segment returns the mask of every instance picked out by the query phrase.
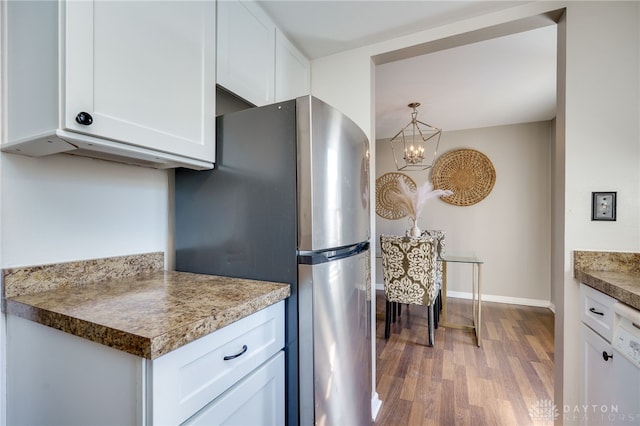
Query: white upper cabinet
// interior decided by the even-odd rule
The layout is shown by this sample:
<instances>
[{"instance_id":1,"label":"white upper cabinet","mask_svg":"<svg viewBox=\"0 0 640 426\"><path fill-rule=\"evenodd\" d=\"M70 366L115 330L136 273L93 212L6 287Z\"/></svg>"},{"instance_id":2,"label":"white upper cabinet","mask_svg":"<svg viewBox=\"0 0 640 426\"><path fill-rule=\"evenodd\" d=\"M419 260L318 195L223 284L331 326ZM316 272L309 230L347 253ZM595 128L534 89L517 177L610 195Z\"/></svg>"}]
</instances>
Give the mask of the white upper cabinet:
<instances>
[{"instance_id":1,"label":"white upper cabinet","mask_svg":"<svg viewBox=\"0 0 640 426\"><path fill-rule=\"evenodd\" d=\"M256 3L235 1L218 1L217 82L221 86L247 101L257 106L265 105L274 102L274 42L275 26L268 17Z\"/></svg>"},{"instance_id":2,"label":"white upper cabinet","mask_svg":"<svg viewBox=\"0 0 640 426\"><path fill-rule=\"evenodd\" d=\"M210 142L214 139L215 53L215 9L211 2L147 1L71 1L66 4L65 79L66 92L64 115L64 128L72 131L126 142L132 144L213 162L214 151ZM81 112L89 112L93 119L91 125L79 124L77 117Z\"/></svg>"},{"instance_id":3,"label":"white upper cabinet","mask_svg":"<svg viewBox=\"0 0 640 426\"><path fill-rule=\"evenodd\" d=\"M45 86L46 102L57 106L43 115L49 118L46 123L37 116L27 117L28 109L23 110L20 117L9 117L6 124L10 130L15 126L21 127L17 139L3 134L3 151L39 156L59 152L66 152L162 168L182 166L199 169L212 168L215 160L215 78L216 18L215 1L119 1L97 0L60 2L56 8L45 2L6 2L4 18L9 27L4 32L9 48L3 59L9 67L7 87L17 84L18 91L3 97L7 110L23 102L37 103L38 93L29 90L19 69L12 70L12 61L24 54L32 58L42 74L55 74L59 70L55 90ZM51 55L41 45L31 41L52 39L58 37L58 54L44 62L40 55ZM57 103L50 102L51 91L57 96ZM57 115L56 125L51 127L51 115ZM52 34L51 27L58 30Z\"/></svg>"},{"instance_id":4,"label":"white upper cabinet","mask_svg":"<svg viewBox=\"0 0 640 426\"><path fill-rule=\"evenodd\" d=\"M275 67L276 65L275 96L275 101L281 101L290 99L309 94L310 90L310 65L308 60L284 35L281 31L277 29L276 34Z\"/></svg>"},{"instance_id":5,"label":"white upper cabinet","mask_svg":"<svg viewBox=\"0 0 640 426\"><path fill-rule=\"evenodd\" d=\"M257 3L253 1L224 0L218 2L217 45L217 83L222 87L256 106L260 106L309 94L309 84L310 68L308 59L291 44Z\"/></svg>"}]
</instances>

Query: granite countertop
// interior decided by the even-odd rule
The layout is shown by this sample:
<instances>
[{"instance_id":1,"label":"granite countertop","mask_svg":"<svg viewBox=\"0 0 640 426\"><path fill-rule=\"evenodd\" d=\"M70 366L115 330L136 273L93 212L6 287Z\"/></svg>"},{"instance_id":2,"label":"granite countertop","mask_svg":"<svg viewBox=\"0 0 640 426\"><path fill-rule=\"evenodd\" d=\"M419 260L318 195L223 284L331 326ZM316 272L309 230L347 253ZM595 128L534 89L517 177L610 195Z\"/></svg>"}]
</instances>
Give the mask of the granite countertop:
<instances>
[{"instance_id":1,"label":"granite countertop","mask_svg":"<svg viewBox=\"0 0 640 426\"><path fill-rule=\"evenodd\" d=\"M577 280L634 308L640 310L640 253L585 251L574 251L574 276Z\"/></svg>"},{"instance_id":2,"label":"granite countertop","mask_svg":"<svg viewBox=\"0 0 640 426\"><path fill-rule=\"evenodd\" d=\"M59 285L54 288L5 298L6 313L27 319L148 359L154 359L210 333L284 299L290 295L290 286L286 284L227 277L157 270L152 270L134 274L107 278L80 285ZM14 271L4 271L5 291L8 277L21 275ZM29 272L30 276L39 275L42 282L43 271Z\"/></svg>"}]
</instances>

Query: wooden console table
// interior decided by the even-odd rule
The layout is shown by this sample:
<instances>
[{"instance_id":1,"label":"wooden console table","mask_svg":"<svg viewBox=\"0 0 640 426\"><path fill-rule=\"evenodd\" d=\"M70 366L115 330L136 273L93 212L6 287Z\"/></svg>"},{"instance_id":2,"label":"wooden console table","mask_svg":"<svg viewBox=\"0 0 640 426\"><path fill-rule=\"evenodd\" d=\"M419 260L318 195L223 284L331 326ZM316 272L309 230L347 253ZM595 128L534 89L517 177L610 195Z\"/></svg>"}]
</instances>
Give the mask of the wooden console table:
<instances>
[{"instance_id":1,"label":"wooden console table","mask_svg":"<svg viewBox=\"0 0 640 426\"><path fill-rule=\"evenodd\" d=\"M475 334L477 346L481 346L481 284L482 274L481 267L484 262L475 257L466 257L446 255L440 259L443 263L442 278L442 320L440 324L445 327L452 328L473 330ZM472 301L473 325L457 324L448 322L447 317L447 263L461 263L472 264L473 269L472 284Z\"/></svg>"}]
</instances>

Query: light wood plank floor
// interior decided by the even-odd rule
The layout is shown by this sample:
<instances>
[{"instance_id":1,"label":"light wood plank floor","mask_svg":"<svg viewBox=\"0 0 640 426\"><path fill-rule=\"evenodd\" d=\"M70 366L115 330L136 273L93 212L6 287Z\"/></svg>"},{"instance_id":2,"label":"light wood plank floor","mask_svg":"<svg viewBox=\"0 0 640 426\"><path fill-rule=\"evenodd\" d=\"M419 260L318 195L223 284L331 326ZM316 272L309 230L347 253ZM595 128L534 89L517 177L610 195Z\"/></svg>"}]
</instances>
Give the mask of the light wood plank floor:
<instances>
[{"instance_id":1,"label":"light wood plank floor","mask_svg":"<svg viewBox=\"0 0 640 426\"><path fill-rule=\"evenodd\" d=\"M383 405L374 424L379 426L394 425L520 425L541 424L545 422L530 416L529 411L534 406L553 400L553 357L554 353L553 314L549 309L484 302L482 306L482 346L477 348L472 331L440 327L435 332L434 347L427 347L427 308L420 306L403 306L402 315L392 326L390 340L384 340L384 297L382 291L377 291L377 326L377 390ZM449 298L449 321L471 323L470 301Z\"/></svg>"}]
</instances>

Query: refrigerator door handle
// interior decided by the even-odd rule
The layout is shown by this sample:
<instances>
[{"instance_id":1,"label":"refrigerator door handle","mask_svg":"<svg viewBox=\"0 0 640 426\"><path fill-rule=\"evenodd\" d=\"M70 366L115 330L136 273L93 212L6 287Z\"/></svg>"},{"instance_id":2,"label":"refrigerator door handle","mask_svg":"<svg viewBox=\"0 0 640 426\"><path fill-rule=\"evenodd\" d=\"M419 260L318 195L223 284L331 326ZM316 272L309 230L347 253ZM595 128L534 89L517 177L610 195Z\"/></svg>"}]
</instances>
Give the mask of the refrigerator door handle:
<instances>
[{"instance_id":1,"label":"refrigerator door handle","mask_svg":"<svg viewBox=\"0 0 640 426\"><path fill-rule=\"evenodd\" d=\"M354 245L341 248L321 251L298 251L298 264L315 265L345 258L359 254L368 250L370 243L366 241Z\"/></svg>"}]
</instances>

